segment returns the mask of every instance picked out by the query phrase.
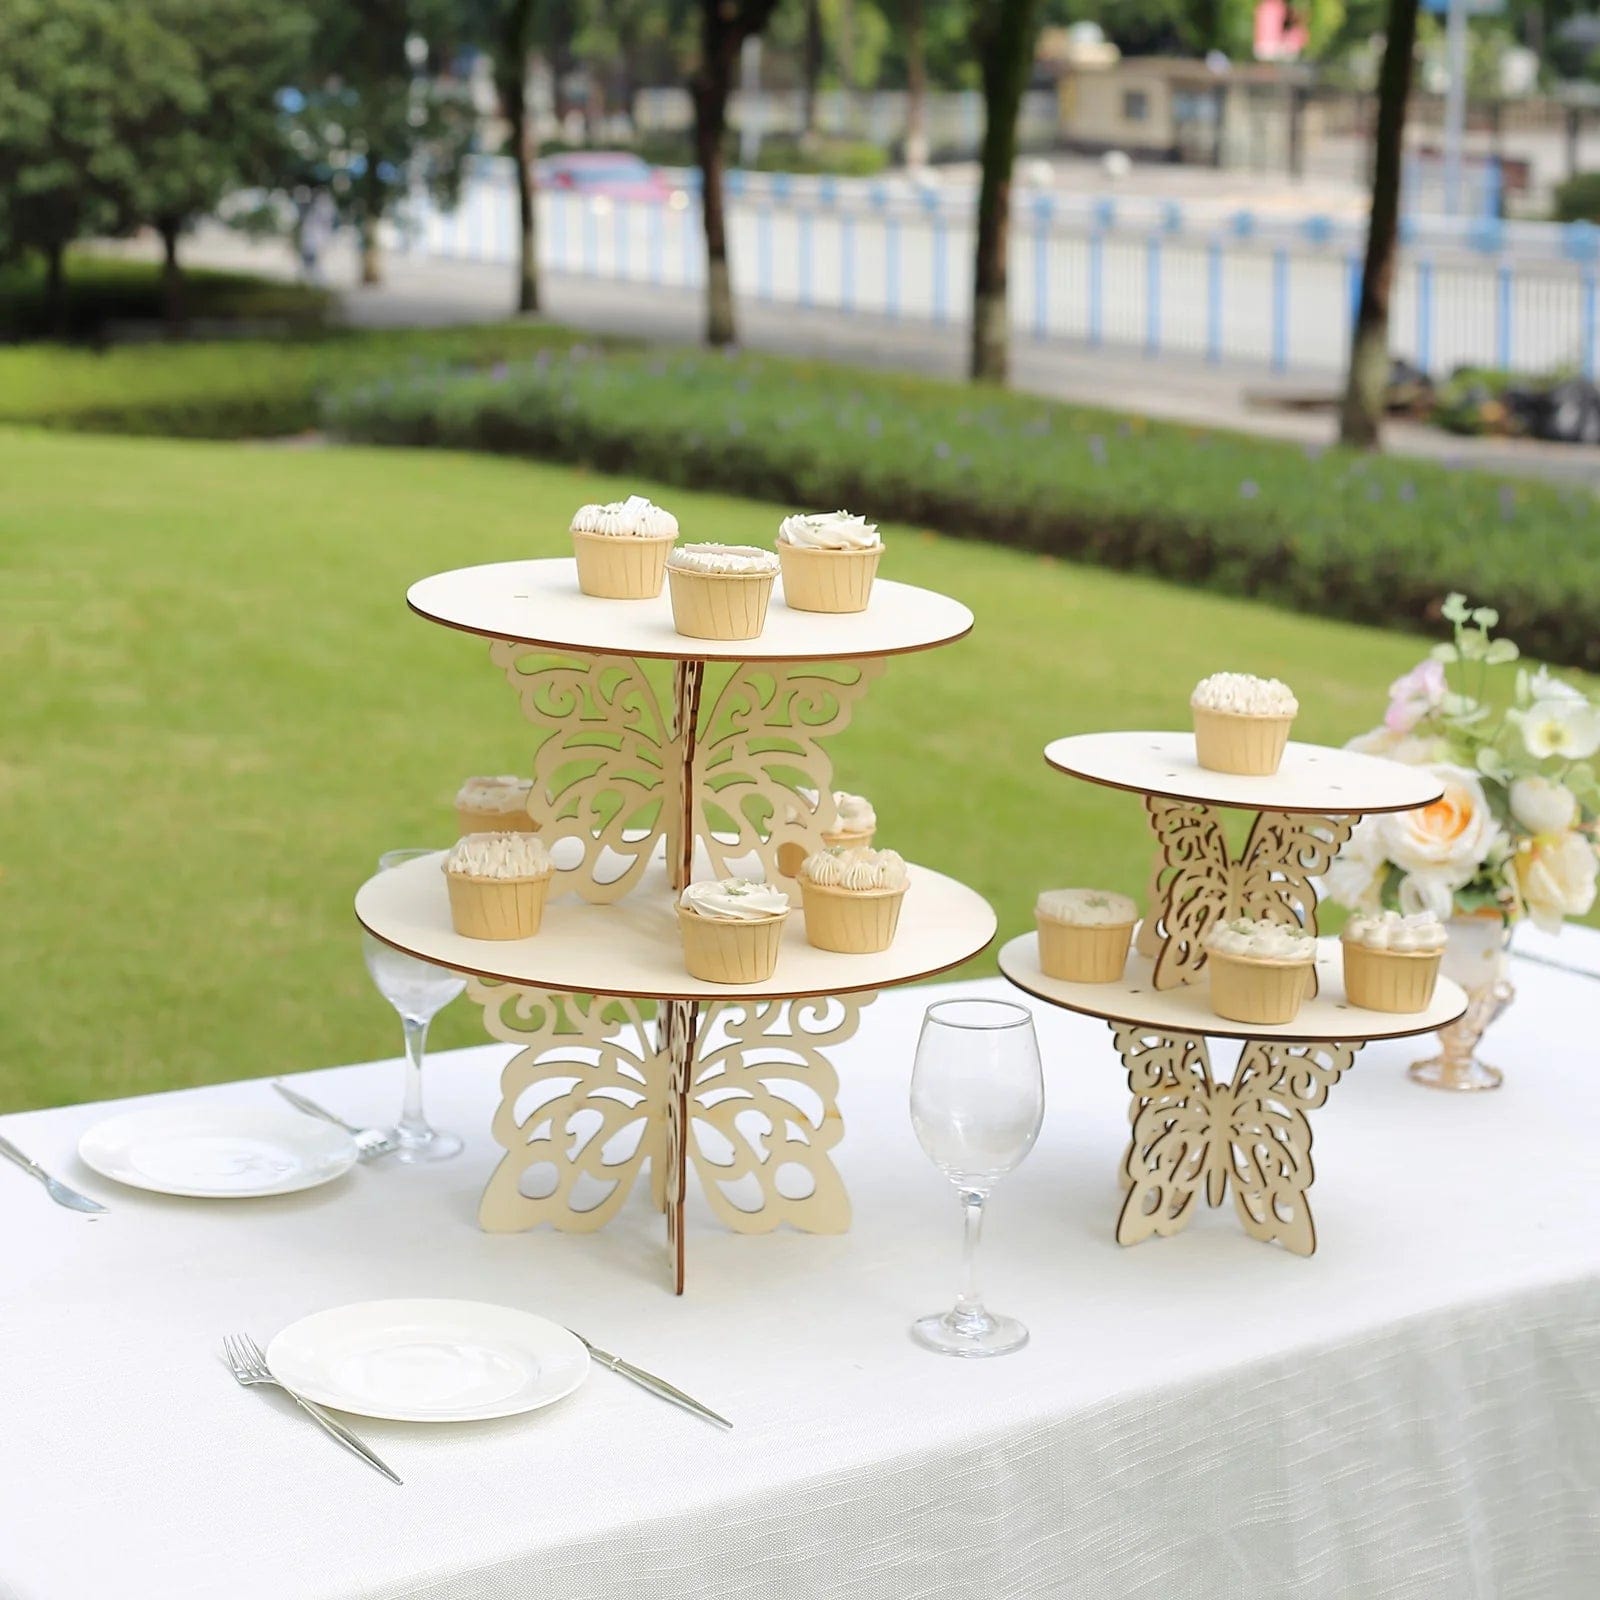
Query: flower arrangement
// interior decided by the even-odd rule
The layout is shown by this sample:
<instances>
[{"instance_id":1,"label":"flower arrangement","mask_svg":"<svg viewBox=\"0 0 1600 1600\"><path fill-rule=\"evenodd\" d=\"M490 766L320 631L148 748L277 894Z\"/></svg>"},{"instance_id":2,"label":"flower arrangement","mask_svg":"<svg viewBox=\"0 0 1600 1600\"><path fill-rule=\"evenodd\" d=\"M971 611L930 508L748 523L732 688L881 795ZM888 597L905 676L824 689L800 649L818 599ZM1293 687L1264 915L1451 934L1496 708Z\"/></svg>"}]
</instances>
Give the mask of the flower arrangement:
<instances>
[{"instance_id":1,"label":"flower arrangement","mask_svg":"<svg viewBox=\"0 0 1600 1600\"><path fill-rule=\"evenodd\" d=\"M1600 863L1600 780L1594 759L1600 750L1600 710L1587 694L1541 667L1529 672L1512 640L1493 636L1499 614L1451 593L1441 609L1454 628L1454 641L1438 644L1424 661L1393 684L1383 725L1350 742L1350 747L1432 769L1444 786L1444 797L1423 809L1363 818L1326 874L1327 897L1354 910L1432 911L1439 916L1496 912L1508 923L1527 917L1547 932L1558 932L1565 919L1586 914L1594 904Z\"/></svg>"}]
</instances>

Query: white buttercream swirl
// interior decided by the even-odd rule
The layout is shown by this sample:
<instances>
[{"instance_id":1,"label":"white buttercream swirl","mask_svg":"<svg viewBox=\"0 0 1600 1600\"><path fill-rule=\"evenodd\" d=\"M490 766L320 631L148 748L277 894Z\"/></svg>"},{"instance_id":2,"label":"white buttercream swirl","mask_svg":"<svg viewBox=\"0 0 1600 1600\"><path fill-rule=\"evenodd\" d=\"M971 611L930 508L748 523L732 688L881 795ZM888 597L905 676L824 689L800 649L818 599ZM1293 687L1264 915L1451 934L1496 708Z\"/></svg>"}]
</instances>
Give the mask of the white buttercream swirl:
<instances>
[{"instance_id":1,"label":"white buttercream swirl","mask_svg":"<svg viewBox=\"0 0 1600 1600\"><path fill-rule=\"evenodd\" d=\"M508 775L468 777L456 795L456 805L476 811L509 813L526 811L534 780Z\"/></svg>"},{"instance_id":2,"label":"white buttercream swirl","mask_svg":"<svg viewBox=\"0 0 1600 1600\"><path fill-rule=\"evenodd\" d=\"M1241 917L1216 925L1206 940L1206 949L1224 955L1293 963L1310 962L1315 958L1316 942L1314 936L1300 925L1274 922Z\"/></svg>"},{"instance_id":3,"label":"white buttercream swirl","mask_svg":"<svg viewBox=\"0 0 1600 1600\"><path fill-rule=\"evenodd\" d=\"M1220 672L1201 680L1192 693L1190 704L1194 708L1254 716L1295 716L1298 712L1298 701L1289 686L1275 678L1264 679L1248 674Z\"/></svg>"},{"instance_id":4,"label":"white buttercream swirl","mask_svg":"<svg viewBox=\"0 0 1600 1600\"><path fill-rule=\"evenodd\" d=\"M835 831L854 833L867 833L875 830L877 823L875 811L871 803L866 797L843 791L834 791L832 796L836 812Z\"/></svg>"},{"instance_id":5,"label":"white buttercream swirl","mask_svg":"<svg viewBox=\"0 0 1600 1600\"><path fill-rule=\"evenodd\" d=\"M678 522L673 515L642 496L632 495L626 501L585 505L573 516L570 532L620 537L655 538L675 538L679 531Z\"/></svg>"},{"instance_id":6,"label":"white buttercream swirl","mask_svg":"<svg viewBox=\"0 0 1600 1600\"><path fill-rule=\"evenodd\" d=\"M668 558L668 568L681 571L725 575L761 575L778 572L778 559L772 552L749 546L733 546L714 543L700 543L677 546Z\"/></svg>"},{"instance_id":7,"label":"white buttercream swirl","mask_svg":"<svg viewBox=\"0 0 1600 1600\"><path fill-rule=\"evenodd\" d=\"M841 510L833 513L799 514L788 516L781 522L778 538L780 543L799 548L836 551L861 551L880 548L882 542L876 525L867 522L865 518Z\"/></svg>"},{"instance_id":8,"label":"white buttercream swirl","mask_svg":"<svg viewBox=\"0 0 1600 1600\"><path fill-rule=\"evenodd\" d=\"M761 921L784 915L789 909L788 896L759 880L729 878L724 880L693 883L685 887L679 898L680 906L701 916L718 920Z\"/></svg>"},{"instance_id":9,"label":"white buttercream swirl","mask_svg":"<svg viewBox=\"0 0 1600 1600\"><path fill-rule=\"evenodd\" d=\"M910 879L904 859L896 851L834 846L808 856L801 866L800 877L818 887L837 888L855 892L903 891Z\"/></svg>"},{"instance_id":10,"label":"white buttercream swirl","mask_svg":"<svg viewBox=\"0 0 1600 1600\"><path fill-rule=\"evenodd\" d=\"M467 835L459 839L446 858L444 869L452 874L497 879L534 879L548 876L553 867L548 851L535 835L523 832L491 832Z\"/></svg>"},{"instance_id":11,"label":"white buttercream swirl","mask_svg":"<svg viewBox=\"0 0 1600 1600\"><path fill-rule=\"evenodd\" d=\"M1396 911L1388 911L1355 915L1347 924L1343 934L1345 940L1375 951L1390 951L1398 953L1431 953L1443 950L1447 941L1447 931L1438 917L1429 910L1407 915Z\"/></svg>"},{"instance_id":12,"label":"white buttercream swirl","mask_svg":"<svg viewBox=\"0 0 1600 1600\"><path fill-rule=\"evenodd\" d=\"M1129 925L1138 919L1137 905L1131 897L1115 892L1082 888L1068 888L1042 892L1036 900L1036 914L1050 921L1072 926L1105 927Z\"/></svg>"}]
</instances>

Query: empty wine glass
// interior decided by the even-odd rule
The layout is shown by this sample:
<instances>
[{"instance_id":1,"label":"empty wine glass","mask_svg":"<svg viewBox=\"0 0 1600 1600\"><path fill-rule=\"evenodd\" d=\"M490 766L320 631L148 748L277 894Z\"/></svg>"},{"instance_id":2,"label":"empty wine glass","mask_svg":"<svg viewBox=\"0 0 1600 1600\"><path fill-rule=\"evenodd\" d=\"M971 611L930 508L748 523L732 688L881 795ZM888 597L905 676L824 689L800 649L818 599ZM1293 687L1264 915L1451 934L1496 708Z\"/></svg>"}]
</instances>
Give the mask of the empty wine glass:
<instances>
[{"instance_id":1,"label":"empty wine glass","mask_svg":"<svg viewBox=\"0 0 1600 1600\"><path fill-rule=\"evenodd\" d=\"M362 937L365 962L377 990L398 1011L404 1027L406 1066L404 1100L398 1125L388 1131L398 1146L395 1159L406 1164L449 1159L464 1148L460 1136L432 1128L424 1113L422 1072L428 1026L435 1015L464 991L465 979L454 972L403 953L364 931ZM385 852L379 859L379 870L388 870L435 852L424 849L401 849Z\"/></svg>"},{"instance_id":2,"label":"empty wine glass","mask_svg":"<svg viewBox=\"0 0 1600 1600\"><path fill-rule=\"evenodd\" d=\"M1034 1145L1042 1123L1044 1096L1040 1058L1030 1010L1018 1004L991 1000L950 1000L928 1006L918 1042L911 1086L911 1118L924 1151L957 1188L964 1211L964 1286L952 1311L924 1316L911 1325L913 1339L935 1352L964 1357L995 1356L1021 1348L1028 1341L1028 1330L1016 1319L989 1313L981 1302L977 1266L984 1205L996 1180L1019 1165Z\"/></svg>"}]
</instances>

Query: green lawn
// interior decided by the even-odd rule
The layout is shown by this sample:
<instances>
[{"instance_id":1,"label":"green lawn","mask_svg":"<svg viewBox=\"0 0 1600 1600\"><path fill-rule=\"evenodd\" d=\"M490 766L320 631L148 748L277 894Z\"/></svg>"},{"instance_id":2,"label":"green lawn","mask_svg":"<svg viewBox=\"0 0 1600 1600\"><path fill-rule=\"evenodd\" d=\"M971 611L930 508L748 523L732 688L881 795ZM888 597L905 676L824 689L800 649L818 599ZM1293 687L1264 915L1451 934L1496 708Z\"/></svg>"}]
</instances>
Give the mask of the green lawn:
<instances>
[{"instance_id":1,"label":"green lawn","mask_svg":"<svg viewBox=\"0 0 1600 1600\"><path fill-rule=\"evenodd\" d=\"M103 438L0 429L0 670L7 688L0 789L0 1111L394 1054L400 1031L361 966L349 899L382 848L449 839L452 795L463 774L526 767L528 738L513 698L478 641L416 620L401 600L409 580L448 566L560 551L576 504L652 487L571 469L431 451L316 449ZM1025 927L1038 888L1085 880L1142 893L1149 849L1137 800L1050 774L1039 749L1052 735L1104 726L1180 726L1193 680L1220 666L1284 675L1302 697L1299 736L1337 742L1374 721L1387 683L1419 656L1419 641L889 525L886 574L949 591L974 607L978 627L965 643L896 661L834 748L838 780L877 801L883 842L968 880L995 901L1006 933ZM661 490L693 537L768 542L781 509L728 497ZM439 1020L439 1044L479 1039L475 1013L460 1003Z\"/></svg>"}]
</instances>

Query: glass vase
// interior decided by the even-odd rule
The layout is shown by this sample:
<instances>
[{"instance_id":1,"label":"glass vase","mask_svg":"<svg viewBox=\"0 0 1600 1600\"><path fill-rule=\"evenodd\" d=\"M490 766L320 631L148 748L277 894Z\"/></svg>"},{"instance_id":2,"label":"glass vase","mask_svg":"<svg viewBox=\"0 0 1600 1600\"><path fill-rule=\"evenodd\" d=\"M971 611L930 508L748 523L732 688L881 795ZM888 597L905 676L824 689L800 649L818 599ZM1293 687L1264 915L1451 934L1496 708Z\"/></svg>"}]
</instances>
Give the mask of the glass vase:
<instances>
[{"instance_id":1,"label":"glass vase","mask_svg":"<svg viewBox=\"0 0 1600 1600\"><path fill-rule=\"evenodd\" d=\"M1440 1053L1410 1065L1409 1077L1423 1086L1453 1092L1470 1092L1497 1089L1503 1082L1503 1072L1480 1059L1476 1053L1484 1033L1514 999L1515 991L1507 976L1510 927L1497 913L1452 916L1447 925L1448 937L1440 973L1460 985L1468 996L1467 1010L1459 1020L1439 1030Z\"/></svg>"}]
</instances>

